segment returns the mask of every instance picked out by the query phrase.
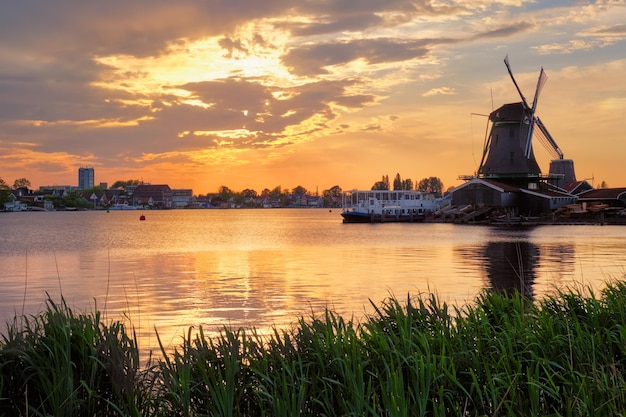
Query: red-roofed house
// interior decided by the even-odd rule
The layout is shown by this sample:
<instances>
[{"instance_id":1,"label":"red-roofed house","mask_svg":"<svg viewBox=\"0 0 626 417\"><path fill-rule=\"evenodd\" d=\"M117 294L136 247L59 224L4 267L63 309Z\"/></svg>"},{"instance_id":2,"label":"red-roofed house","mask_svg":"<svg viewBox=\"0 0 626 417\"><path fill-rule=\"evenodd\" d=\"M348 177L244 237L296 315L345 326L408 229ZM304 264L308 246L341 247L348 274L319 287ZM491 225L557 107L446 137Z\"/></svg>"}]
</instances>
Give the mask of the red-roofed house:
<instances>
[{"instance_id":1,"label":"red-roofed house","mask_svg":"<svg viewBox=\"0 0 626 417\"><path fill-rule=\"evenodd\" d=\"M140 206L149 206L153 208L167 209L172 208L172 189L167 185L153 185L139 184L133 192L132 197L133 205Z\"/></svg>"}]
</instances>

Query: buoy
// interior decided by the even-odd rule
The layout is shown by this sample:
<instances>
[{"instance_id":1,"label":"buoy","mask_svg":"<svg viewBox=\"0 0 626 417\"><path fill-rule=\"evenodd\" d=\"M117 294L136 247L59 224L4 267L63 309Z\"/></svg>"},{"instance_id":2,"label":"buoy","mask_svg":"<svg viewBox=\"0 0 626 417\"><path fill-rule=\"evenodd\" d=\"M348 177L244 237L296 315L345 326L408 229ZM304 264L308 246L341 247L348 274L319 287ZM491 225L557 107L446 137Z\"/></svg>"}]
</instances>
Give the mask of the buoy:
<instances>
[{"instance_id":1,"label":"buoy","mask_svg":"<svg viewBox=\"0 0 626 417\"><path fill-rule=\"evenodd\" d=\"M145 216L146 215L141 215L139 219L140 221L144 221L146 219Z\"/></svg>"}]
</instances>

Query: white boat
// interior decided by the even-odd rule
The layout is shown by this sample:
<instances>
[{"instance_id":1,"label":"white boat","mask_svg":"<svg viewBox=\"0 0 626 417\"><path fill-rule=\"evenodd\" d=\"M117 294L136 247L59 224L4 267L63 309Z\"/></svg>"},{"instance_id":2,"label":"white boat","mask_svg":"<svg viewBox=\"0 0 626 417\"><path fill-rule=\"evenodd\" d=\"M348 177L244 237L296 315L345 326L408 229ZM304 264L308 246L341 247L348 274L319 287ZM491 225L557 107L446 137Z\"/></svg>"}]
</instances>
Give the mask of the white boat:
<instances>
[{"instance_id":1,"label":"white boat","mask_svg":"<svg viewBox=\"0 0 626 417\"><path fill-rule=\"evenodd\" d=\"M123 204L114 204L109 207L108 206L108 210L136 210L140 208L140 207L130 205L122 203Z\"/></svg>"},{"instance_id":2,"label":"white boat","mask_svg":"<svg viewBox=\"0 0 626 417\"><path fill-rule=\"evenodd\" d=\"M343 209L342 215L344 223L403 222L423 222L428 213L438 210L442 204L442 199L438 198L432 193L407 190L351 190L343 193L343 199L342 203Z\"/></svg>"}]
</instances>

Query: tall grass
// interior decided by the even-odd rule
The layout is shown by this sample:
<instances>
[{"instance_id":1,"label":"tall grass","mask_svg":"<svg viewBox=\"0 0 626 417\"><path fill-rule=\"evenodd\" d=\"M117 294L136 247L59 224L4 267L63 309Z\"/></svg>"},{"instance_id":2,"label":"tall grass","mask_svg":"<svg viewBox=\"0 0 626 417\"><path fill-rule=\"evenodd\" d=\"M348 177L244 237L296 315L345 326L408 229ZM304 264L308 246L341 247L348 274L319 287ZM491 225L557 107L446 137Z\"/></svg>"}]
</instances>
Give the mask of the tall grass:
<instances>
[{"instance_id":1,"label":"tall grass","mask_svg":"<svg viewBox=\"0 0 626 417\"><path fill-rule=\"evenodd\" d=\"M431 295L399 299L392 297L374 306L374 313L358 324L329 311L301 318L291 329L275 329L270 336L259 336L254 329L222 329L218 337L208 339L201 328L190 328L179 347L172 353L161 347L161 356L140 370L134 335L130 336L122 323L101 324L99 314L76 314L64 304L49 301L46 312L26 319L20 327L17 318L10 324L0 346L0 415L252 416L544 416L626 415L626 283L613 281L598 293L573 289L534 302L520 294L484 292L469 306L451 307Z\"/></svg>"},{"instance_id":2,"label":"tall grass","mask_svg":"<svg viewBox=\"0 0 626 417\"><path fill-rule=\"evenodd\" d=\"M138 370L138 352L134 337L128 336L124 324L115 321L108 326L101 322L100 313L75 314L63 300L58 304L48 299L46 312L30 317L21 317L18 326L18 317L9 324L0 344L0 414L8 416L44 416L53 415L58 417L82 415L89 416L140 415L143 401Z\"/></svg>"}]
</instances>

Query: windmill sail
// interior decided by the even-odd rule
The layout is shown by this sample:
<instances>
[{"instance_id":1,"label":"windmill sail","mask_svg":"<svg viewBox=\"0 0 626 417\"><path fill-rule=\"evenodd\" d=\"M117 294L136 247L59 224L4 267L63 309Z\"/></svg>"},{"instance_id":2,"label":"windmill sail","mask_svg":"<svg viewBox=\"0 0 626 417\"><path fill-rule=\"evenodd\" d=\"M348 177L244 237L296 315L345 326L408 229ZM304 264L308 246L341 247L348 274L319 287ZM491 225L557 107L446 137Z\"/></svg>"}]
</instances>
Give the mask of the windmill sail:
<instances>
[{"instance_id":1,"label":"windmill sail","mask_svg":"<svg viewBox=\"0 0 626 417\"><path fill-rule=\"evenodd\" d=\"M532 108L530 109L529 122L530 123L526 143L525 150L525 154L528 159L531 155L532 147L532 141L534 130L534 126L538 118L535 116L537 105L539 95L544 85L547 80L547 76L544 71L542 66L539 76L533 101Z\"/></svg>"},{"instance_id":2,"label":"windmill sail","mask_svg":"<svg viewBox=\"0 0 626 417\"><path fill-rule=\"evenodd\" d=\"M505 57L504 62L507 68L507 70L519 94L522 99L525 109L529 109L528 103L527 103L526 99L522 93L514 77L509 63L508 54Z\"/></svg>"},{"instance_id":3,"label":"windmill sail","mask_svg":"<svg viewBox=\"0 0 626 417\"><path fill-rule=\"evenodd\" d=\"M532 143L535 132L543 142L548 144L548 150L559 154L560 150L548 132L535 115L539 96L547 79L547 77L542 67L540 71L531 107L514 77L507 54L504 60L509 75L521 99L518 103L505 104L491 113L489 118L492 123L492 127L484 149L483 156L478 172L482 175L489 177L515 177L538 176L542 174L534 155ZM535 123L539 126L536 133Z\"/></svg>"}]
</instances>

